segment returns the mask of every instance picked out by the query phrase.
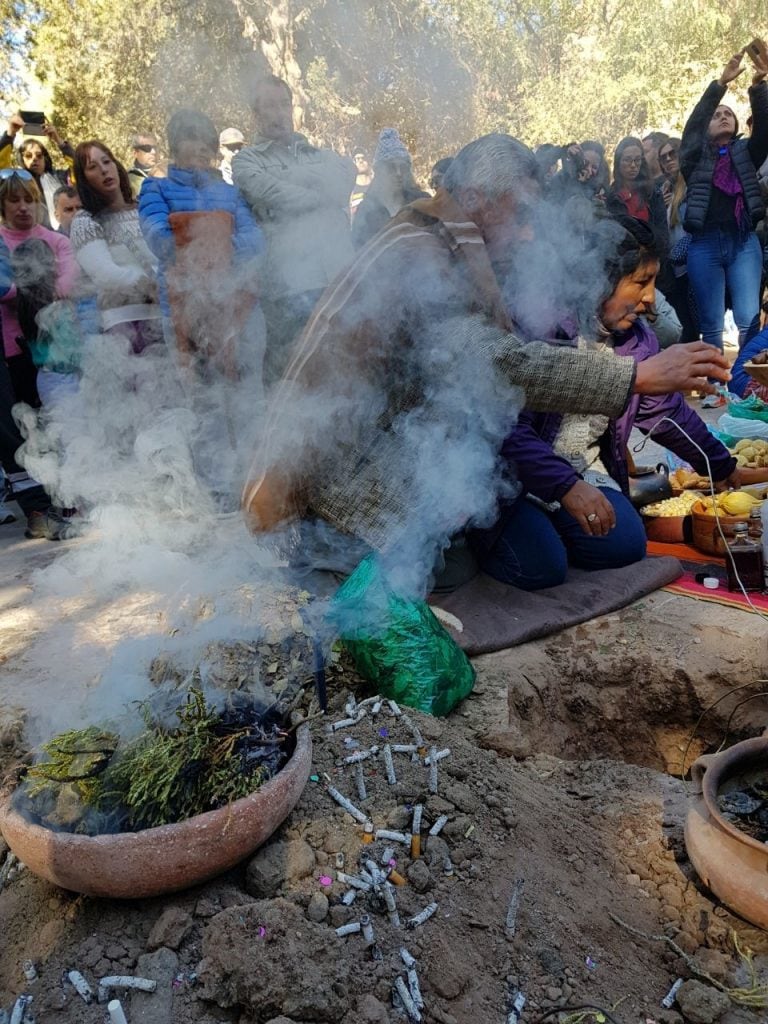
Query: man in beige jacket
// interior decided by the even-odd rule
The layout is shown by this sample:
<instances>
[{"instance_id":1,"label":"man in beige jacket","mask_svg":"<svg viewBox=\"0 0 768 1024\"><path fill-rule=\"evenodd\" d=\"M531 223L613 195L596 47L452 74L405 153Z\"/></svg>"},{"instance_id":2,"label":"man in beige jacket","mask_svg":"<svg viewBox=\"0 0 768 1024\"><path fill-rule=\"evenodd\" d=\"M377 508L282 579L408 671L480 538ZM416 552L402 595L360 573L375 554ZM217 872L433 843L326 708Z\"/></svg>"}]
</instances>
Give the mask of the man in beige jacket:
<instances>
[{"instance_id":1,"label":"man in beige jacket","mask_svg":"<svg viewBox=\"0 0 768 1024\"><path fill-rule=\"evenodd\" d=\"M232 161L233 182L244 196L268 238L262 304L267 324L267 350L265 358L265 384L270 385L283 374L290 344L301 330L324 289L351 261L353 254L350 232L348 204L356 173L353 161L327 149L318 149L293 129L292 93L287 83L273 75L256 80L250 97L258 134L252 145L241 150Z\"/></svg>"},{"instance_id":2,"label":"man in beige jacket","mask_svg":"<svg viewBox=\"0 0 768 1024\"><path fill-rule=\"evenodd\" d=\"M458 154L435 198L419 200L402 210L358 255L356 262L324 292L294 349L283 380L275 390L264 438L242 497L246 520L254 532L272 531L294 521L321 521L339 535L351 536L382 552L405 551L415 532L436 544L460 530L479 511L492 515L495 495L494 459L520 405L539 410L620 416L632 393L659 394L686 389L710 390L706 378L729 379L726 362L713 348L702 343L674 347L641 363L606 352L523 342L511 329L491 263L533 235L533 214L539 198L538 172L532 151L507 135L490 135L474 141Z\"/></svg>"}]
</instances>

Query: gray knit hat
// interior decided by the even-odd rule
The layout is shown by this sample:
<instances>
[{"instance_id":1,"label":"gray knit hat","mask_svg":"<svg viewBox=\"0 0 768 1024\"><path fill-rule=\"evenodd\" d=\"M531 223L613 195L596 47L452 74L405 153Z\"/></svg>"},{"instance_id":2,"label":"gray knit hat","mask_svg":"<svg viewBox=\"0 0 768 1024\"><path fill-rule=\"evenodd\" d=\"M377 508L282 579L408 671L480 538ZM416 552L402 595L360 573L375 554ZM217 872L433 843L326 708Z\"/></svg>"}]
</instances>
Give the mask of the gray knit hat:
<instances>
[{"instance_id":1,"label":"gray knit hat","mask_svg":"<svg viewBox=\"0 0 768 1024\"><path fill-rule=\"evenodd\" d=\"M398 131L393 128L383 128L380 134L373 159L373 165L386 161L403 161L411 164L411 156L401 139Z\"/></svg>"}]
</instances>

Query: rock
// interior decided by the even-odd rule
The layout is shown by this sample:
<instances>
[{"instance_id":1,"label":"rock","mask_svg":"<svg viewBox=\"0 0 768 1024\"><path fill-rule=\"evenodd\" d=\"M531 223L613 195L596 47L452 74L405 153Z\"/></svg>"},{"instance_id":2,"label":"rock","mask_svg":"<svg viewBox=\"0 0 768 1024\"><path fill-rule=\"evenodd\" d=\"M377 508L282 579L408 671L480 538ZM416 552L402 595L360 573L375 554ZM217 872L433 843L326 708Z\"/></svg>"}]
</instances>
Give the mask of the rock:
<instances>
[{"instance_id":1,"label":"rock","mask_svg":"<svg viewBox=\"0 0 768 1024\"><path fill-rule=\"evenodd\" d=\"M315 855L310 845L302 840L298 839L286 842L276 841L260 849L248 864L246 875L246 890L251 896L262 899L274 896L283 884L299 880L312 873L315 867Z\"/></svg>"},{"instance_id":2,"label":"rock","mask_svg":"<svg viewBox=\"0 0 768 1024\"><path fill-rule=\"evenodd\" d=\"M386 1006L371 994L367 994L358 999L356 1008L357 1012L355 1019L361 1024L389 1024L390 1017Z\"/></svg>"},{"instance_id":3,"label":"rock","mask_svg":"<svg viewBox=\"0 0 768 1024\"><path fill-rule=\"evenodd\" d=\"M443 833L446 837L454 839L462 839L472 823L470 819L464 815L460 815L452 821L449 821L444 828Z\"/></svg>"},{"instance_id":4,"label":"rock","mask_svg":"<svg viewBox=\"0 0 768 1024\"><path fill-rule=\"evenodd\" d=\"M545 991L546 998L552 1002L555 1003L562 999L563 995L563 992L561 988L556 986L548 986Z\"/></svg>"},{"instance_id":5,"label":"rock","mask_svg":"<svg viewBox=\"0 0 768 1024\"><path fill-rule=\"evenodd\" d=\"M278 898L224 911L209 922L203 937L203 960L199 966L199 996L226 1009L237 1006L254 1013L260 1021L283 1014L291 1020L335 1024L343 1018L350 1004L347 979L349 966L342 953L342 942L325 926L307 920L302 910L289 901Z\"/></svg>"},{"instance_id":6,"label":"rock","mask_svg":"<svg viewBox=\"0 0 768 1024\"><path fill-rule=\"evenodd\" d=\"M67 997L63 990L59 989L49 992L47 999L47 1004L50 1009L57 1011L64 1010L68 1003Z\"/></svg>"},{"instance_id":7,"label":"rock","mask_svg":"<svg viewBox=\"0 0 768 1024\"><path fill-rule=\"evenodd\" d=\"M408 868L406 874L409 881L417 892L423 893L432 887L433 881L428 865L420 859L413 862Z\"/></svg>"},{"instance_id":8,"label":"rock","mask_svg":"<svg viewBox=\"0 0 768 1024\"><path fill-rule=\"evenodd\" d=\"M356 912L353 906L346 906L342 904L334 905L330 910L330 923L333 928L337 928L351 921L355 916Z\"/></svg>"},{"instance_id":9,"label":"rock","mask_svg":"<svg viewBox=\"0 0 768 1024\"><path fill-rule=\"evenodd\" d=\"M451 850L447 842L439 836L427 838L425 853L430 867L441 871L446 858L451 856Z\"/></svg>"},{"instance_id":10,"label":"rock","mask_svg":"<svg viewBox=\"0 0 768 1024\"><path fill-rule=\"evenodd\" d=\"M731 962L731 958L726 954L718 950L704 947L696 951L694 956L694 960L699 970L709 975L716 980L722 982L726 980Z\"/></svg>"},{"instance_id":11,"label":"rock","mask_svg":"<svg viewBox=\"0 0 768 1024\"><path fill-rule=\"evenodd\" d=\"M456 951L446 939L438 937L430 945L430 962L426 975L429 984L438 996L449 1001L458 998L467 987L476 968L480 974L483 969L472 963L468 950Z\"/></svg>"},{"instance_id":12,"label":"rock","mask_svg":"<svg viewBox=\"0 0 768 1024\"><path fill-rule=\"evenodd\" d=\"M194 912L195 916L206 919L213 917L222 909L218 903L209 897L203 896L197 901Z\"/></svg>"},{"instance_id":13,"label":"rock","mask_svg":"<svg viewBox=\"0 0 768 1024\"><path fill-rule=\"evenodd\" d=\"M683 983L677 994L677 1002L686 1020L692 1024L715 1024L731 1006L730 1000L726 994L712 987L695 980L688 980Z\"/></svg>"},{"instance_id":14,"label":"rock","mask_svg":"<svg viewBox=\"0 0 768 1024\"><path fill-rule=\"evenodd\" d=\"M554 978L559 979L564 976L564 963L560 954L556 949L549 947L544 947L537 951L536 956L541 967L544 972Z\"/></svg>"},{"instance_id":15,"label":"rock","mask_svg":"<svg viewBox=\"0 0 768 1024\"><path fill-rule=\"evenodd\" d=\"M386 824L388 828L400 831L409 831L412 819L412 812L407 810L407 808L398 806L388 813Z\"/></svg>"},{"instance_id":16,"label":"rock","mask_svg":"<svg viewBox=\"0 0 768 1024\"><path fill-rule=\"evenodd\" d=\"M469 814L475 813L480 805L479 799L469 787L463 784L457 782L443 786L443 795L447 800L455 805L459 810Z\"/></svg>"},{"instance_id":17,"label":"rock","mask_svg":"<svg viewBox=\"0 0 768 1024\"><path fill-rule=\"evenodd\" d=\"M105 957L114 961L118 961L127 955L127 949L121 944L113 942L107 946L104 952ZM160 943L160 945L165 945L165 943Z\"/></svg>"},{"instance_id":18,"label":"rock","mask_svg":"<svg viewBox=\"0 0 768 1024\"><path fill-rule=\"evenodd\" d=\"M321 923L326 919L329 909L329 899L321 892L316 892L311 896L306 913L308 919L316 923Z\"/></svg>"},{"instance_id":19,"label":"rock","mask_svg":"<svg viewBox=\"0 0 768 1024\"><path fill-rule=\"evenodd\" d=\"M161 948L156 951L139 957L136 972L139 976L157 980L157 989L152 993L132 991L130 997L130 1011L129 1018L132 1024L168 1024L172 1019L173 988L172 983L178 971L179 960L176 953L166 948Z\"/></svg>"},{"instance_id":20,"label":"rock","mask_svg":"<svg viewBox=\"0 0 768 1024\"><path fill-rule=\"evenodd\" d=\"M670 882L666 882L658 886L658 894L659 898L663 904L668 905L677 909L681 909L683 905L683 894L679 887Z\"/></svg>"},{"instance_id":21,"label":"rock","mask_svg":"<svg viewBox=\"0 0 768 1024\"><path fill-rule=\"evenodd\" d=\"M179 908L172 907L165 910L156 921L147 940L147 948L151 951L164 947L173 950L178 950L182 943L189 933L193 926L192 916Z\"/></svg>"}]
</instances>

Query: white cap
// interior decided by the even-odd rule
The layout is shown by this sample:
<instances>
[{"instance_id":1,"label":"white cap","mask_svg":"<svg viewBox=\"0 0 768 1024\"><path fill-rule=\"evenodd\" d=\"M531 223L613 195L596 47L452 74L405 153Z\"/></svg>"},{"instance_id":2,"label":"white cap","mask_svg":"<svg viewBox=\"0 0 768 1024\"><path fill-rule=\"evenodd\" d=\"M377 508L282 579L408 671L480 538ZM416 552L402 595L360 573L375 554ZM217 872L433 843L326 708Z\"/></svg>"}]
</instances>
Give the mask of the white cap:
<instances>
[{"instance_id":1,"label":"white cap","mask_svg":"<svg viewBox=\"0 0 768 1024\"><path fill-rule=\"evenodd\" d=\"M706 588L712 590L719 588L720 582L718 578L710 577L705 577L702 582L702 585Z\"/></svg>"},{"instance_id":2,"label":"white cap","mask_svg":"<svg viewBox=\"0 0 768 1024\"><path fill-rule=\"evenodd\" d=\"M245 138L242 132L235 128L226 128L220 133L219 140L219 145L222 146L234 144L245 144Z\"/></svg>"}]
</instances>

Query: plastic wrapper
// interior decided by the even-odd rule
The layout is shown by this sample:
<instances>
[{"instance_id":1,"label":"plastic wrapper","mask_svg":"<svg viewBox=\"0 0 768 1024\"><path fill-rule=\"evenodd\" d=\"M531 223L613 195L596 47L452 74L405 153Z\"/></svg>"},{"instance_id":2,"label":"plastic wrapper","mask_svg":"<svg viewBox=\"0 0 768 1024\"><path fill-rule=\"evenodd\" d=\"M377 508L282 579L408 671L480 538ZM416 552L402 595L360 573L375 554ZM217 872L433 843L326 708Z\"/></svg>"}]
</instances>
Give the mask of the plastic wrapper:
<instances>
[{"instance_id":1,"label":"plastic wrapper","mask_svg":"<svg viewBox=\"0 0 768 1024\"><path fill-rule=\"evenodd\" d=\"M472 691L476 673L467 657L441 625L425 602L400 596L389 586L377 556L368 555L339 589L331 603L328 617L338 631L344 646L350 653L360 674L375 685L379 693L400 703L437 716L446 715Z\"/></svg>"},{"instance_id":2,"label":"plastic wrapper","mask_svg":"<svg viewBox=\"0 0 768 1024\"><path fill-rule=\"evenodd\" d=\"M724 442L730 446L742 439L763 439L768 440L768 422L755 419L734 416L729 413L722 415L718 421L718 429L721 439L728 439Z\"/></svg>"},{"instance_id":3,"label":"plastic wrapper","mask_svg":"<svg viewBox=\"0 0 768 1024\"><path fill-rule=\"evenodd\" d=\"M727 405L729 415L737 419L758 420L768 425L768 404L754 394L752 394L743 399L737 399L729 397Z\"/></svg>"}]
</instances>

